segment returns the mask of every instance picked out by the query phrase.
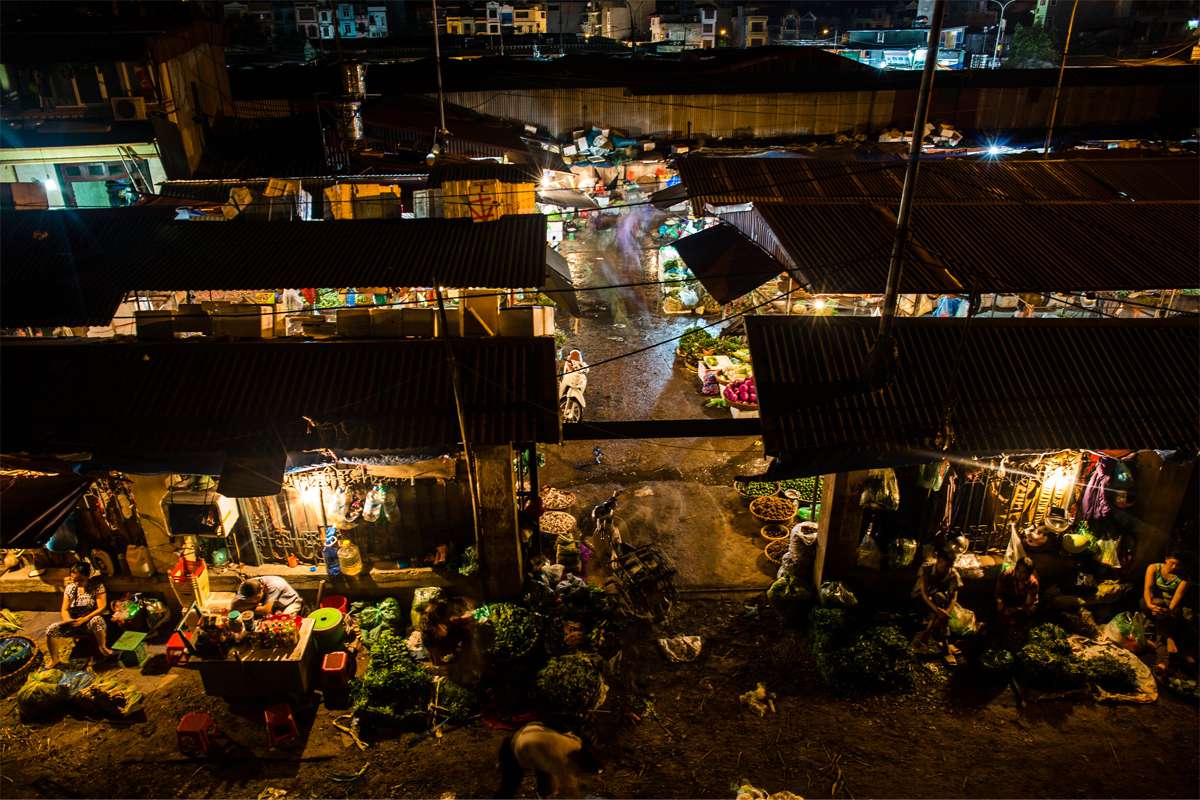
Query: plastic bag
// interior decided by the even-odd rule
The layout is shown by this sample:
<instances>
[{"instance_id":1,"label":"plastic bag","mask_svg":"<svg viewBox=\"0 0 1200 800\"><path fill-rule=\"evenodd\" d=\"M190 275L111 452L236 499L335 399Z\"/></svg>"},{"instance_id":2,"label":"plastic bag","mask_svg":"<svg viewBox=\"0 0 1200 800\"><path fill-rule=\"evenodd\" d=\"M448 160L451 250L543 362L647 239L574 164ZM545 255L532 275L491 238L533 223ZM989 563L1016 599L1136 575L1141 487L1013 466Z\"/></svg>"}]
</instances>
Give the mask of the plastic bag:
<instances>
[{"instance_id":1,"label":"plastic bag","mask_svg":"<svg viewBox=\"0 0 1200 800\"><path fill-rule=\"evenodd\" d=\"M1098 539L1096 542L1096 559L1101 563L1107 566L1118 570L1121 566L1118 553L1120 543L1118 539Z\"/></svg>"},{"instance_id":2,"label":"plastic bag","mask_svg":"<svg viewBox=\"0 0 1200 800\"><path fill-rule=\"evenodd\" d=\"M1023 541L1018 532L1015 524L1010 524L1010 536L1008 544L1005 551L1004 559L1002 565L1002 572L1010 572L1015 569L1016 564L1027 557Z\"/></svg>"},{"instance_id":3,"label":"plastic bag","mask_svg":"<svg viewBox=\"0 0 1200 800\"><path fill-rule=\"evenodd\" d=\"M56 669L47 669L32 673L18 691L16 697L19 712L22 719L35 719L48 716L60 710L66 703L69 698L69 689L61 683L64 675L63 671Z\"/></svg>"},{"instance_id":4,"label":"plastic bag","mask_svg":"<svg viewBox=\"0 0 1200 800\"><path fill-rule=\"evenodd\" d=\"M948 626L950 633L956 636L968 636L978 632L978 625L975 613L971 610L964 607L956 601L950 606Z\"/></svg>"},{"instance_id":5,"label":"plastic bag","mask_svg":"<svg viewBox=\"0 0 1200 800\"><path fill-rule=\"evenodd\" d=\"M889 549L889 565L891 569L901 569L911 566L915 558L918 547L916 540L905 538L900 538L893 541Z\"/></svg>"},{"instance_id":6,"label":"plastic bag","mask_svg":"<svg viewBox=\"0 0 1200 800\"><path fill-rule=\"evenodd\" d=\"M122 717L131 715L140 709L143 701L143 695L140 690L107 677L98 677L71 698L74 705L84 713L97 716Z\"/></svg>"},{"instance_id":7,"label":"plastic bag","mask_svg":"<svg viewBox=\"0 0 1200 800\"><path fill-rule=\"evenodd\" d=\"M430 603L440 598L443 593L441 587L422 587L415 590L411 611L412 626L417 627L420 625L422 614Z\"/></svg>"},{"instance_id":8,"label":"plastic bag","mask_svg":"<svg viewBox=\"0 0 1200 800\"><path fill-rule=\"evenodd\" d=\"M863 536L857 550L857 562L858 566L868 569L875 570L879 570L882 555L878 545L869 532Z\"/></svg>"},{"instance_id":9,"label":"plastic bag","mask_svg":"<svg viewBox=\"0 0 1200 800\"><path fill-rule=\"evenodd\" d=\"M671 662L680 663L693 661L699 656L702 648L702 637L694 635L682 635L669 638L661 638L657 640L658 646L663 653Z\"/></svg>"},{"instance_id":10,"label":"plastic bag","mask_svg":"<svg viewBox=\"0 0 1200 800\"><path fill-rule=\"evenodd\" d=\"M1146 647L1146 617L1140 612L1121 612L1112 618L1104 627L1102 631L1102 637L1134 652Z\"/></svg>"},{"instance_id":11,"label":"plastic bag","mask_svg":"<svg viewBox=\"0 0 1200 800\"><path fill-rule=\"evenodd\" d=\"M894 470L890 469L877 469L868 471L867 477L860 498L860 505L863 509L893 511L898 508L900 501L900 495L898 482Z\"/></svg>"},{"instance_id":12,"label":"plastic bag","mask_svg":"<svg viewBox=\"0 0 1200 800\"><path fill-rule=\"evenodd\" d=\"M820 585L818 592L818 600L822 607L840 606L846 608L851 608L857 605L857 598L844 584L838 581L828 581Z\"/></svg>"},{"instance_id":13,"label":"plastic bag","mask_svg":"<svg viewBox=\"0 0 1200 800\"><path fill-rule=\"evenodd\" d=\"M73 697L96 680L97 676L95 673L84 670L82 671L64 671L63 676L59 683L66 690L68 697Z\"/></svg>"}]
</instances>

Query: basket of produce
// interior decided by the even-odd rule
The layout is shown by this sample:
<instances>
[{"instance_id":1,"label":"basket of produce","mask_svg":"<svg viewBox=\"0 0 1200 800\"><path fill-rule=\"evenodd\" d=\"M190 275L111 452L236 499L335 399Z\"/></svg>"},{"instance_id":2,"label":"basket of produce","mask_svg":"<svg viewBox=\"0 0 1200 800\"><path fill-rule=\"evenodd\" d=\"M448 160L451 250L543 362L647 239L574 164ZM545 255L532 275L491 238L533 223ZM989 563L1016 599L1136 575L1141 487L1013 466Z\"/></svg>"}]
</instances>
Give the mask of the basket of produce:
<instances>
[{"instance_id":1,"label":"basket of produce","mask_svg":"<svg viewBox=\"0 0 1200 800\"><path fill-rule=\"evenodd\" d=\"M784 555L788 549L788 543L787 539L778 539L776 540L768 541L764 548L764 554L768 561L775 564L780 564Z\"/></svg>"},{"instance_id":2,"label":"basket of produce","mask_svg":"<svg viewBox=\"0 0 1200 800\"><path fill-rule=\"evenodd\" d=\"M561 490L548 486L541 489L539 494L543 509L550 511L556 510L561 511L573 506L576 501L576 495L572 492Z\"/></svg>"},{"instance_id":3,"label":"basket of produce","mask_svg":"<svg viewBox=\"0 0 1200 800\"><path fill-rule=\"evenodd\" d=\"M734 381L725 386L722 396L734 407L743 410L757 410L759 406L754 376L742 380Z\"/></svg>"},{"instance_id":4,"label":"basket of produce","mask_svg":"<svg viewBox=\"0 0 1200 800\"><path fill-rule=\"evenodd\" d=\"M483 636L484 649L498 661L507 662L515 661L529 654L537 644L538 632L532 612L526 608L512 603L494 603L479 607L473 614Z\"/></svg>"},{"instance_id":5,"label":"basket of produce","mask_svg":"<svg viewBox=\"0 0 1200 800\"><path fill-rule=\"evenodd\" d=\"M811 502L820 502L822 497L823 485L822 477L818 475L799 478L791 478L780 481L779 485L785 497L792 499Z\"/></svg>"},{"instance_id":6,"label":"basket of produce","mask_svg":"<svg viewBox=\"0 0 1200 800\"><path fill-rule=\"evenodd\" d=\"M542 531L549 534L559 535L571 533L575 528L576 522L573 515L564 511L555 511L544 512L539 519L539 526Z\"/></svg>"},{"instance_id":7,"label":"basket of produce","mask_svg":"<svg viewBox=\"0 0 1200 800\"><path fill-rule=\"evenodd\" d=\"M748 503L759 497L773 496L777 494L779 487L778 483L770 481L734 481L734 487L743 500Z\"/></svg>"},{"instance_id":8,"label":"basket of produce","mask_svg":"<svg viewBox=\"0 0 1200 800\"><path fill-rule=\"evenodd\" d=\"M0 639L0 696L6 695L24 683L28 675L40 668L43 660L43 655L34 641L26 636L11 636Z\"/></svg>"},{"instance_id":9,"label":"basket of produce","mask_svg":"<svg viewBox=\"0 0 1200 800\"><path fill-rule=\"evenodd\" d=\"M676 352L677 359L684 368L691 369L705 356L720 355L732 356L737 353L745 350L745 340L741 337L729 336L716 337L709 333L706 327L699 326L690 329L680 337ZM740 360L747 361L748 357Z\"/></svg>"},{"instance_id":10,"label":"basket of produce","mask_svg":"<svg viewBox=\"0 0 1200 800\"><path fill-rule=\"evenodd\" d=\"M789 526L781 523L768 523L760 528L760 535L765 539L769 541L774 541L784 539L790 536L790 530Z\"/></svg>"},{"instance_id":11,"label":"basket of produce","mask_svg":"<svg viewBox=\"0 0 1200 800\"><path fill-rule=\"evenodd\" d=\"M791 500L779 497L758 497L750 503L749 510L754 517L764 523L776 522L780 523L789 522L794 518L797 512L797 504Z\"/></svg>"}]
</instances>

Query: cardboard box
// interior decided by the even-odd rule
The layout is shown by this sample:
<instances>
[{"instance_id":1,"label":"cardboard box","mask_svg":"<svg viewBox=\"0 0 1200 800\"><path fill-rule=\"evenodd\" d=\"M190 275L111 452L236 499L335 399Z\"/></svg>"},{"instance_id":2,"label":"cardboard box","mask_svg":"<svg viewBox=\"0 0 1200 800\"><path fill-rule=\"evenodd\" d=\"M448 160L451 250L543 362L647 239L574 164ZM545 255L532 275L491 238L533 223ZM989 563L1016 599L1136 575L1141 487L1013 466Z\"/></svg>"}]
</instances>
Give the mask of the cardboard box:
<instances>
[{"instance_id":1,"label":"cardboard box","mask_svg":"<svg viewBox=\"0 0 1200 800\"><path fill-rule=\"evenodd\" d=\"M336 315L337 332L339 336L358 338L365 338L371 336L371 309L365 308L348 308L338 309Z\"/></svg>"},{"instance_id":2,"label":"cardboard box","mask_svg":"<svg viewBox=\"0 0 1200 800\"><path fill-rule=\"evenodd\" d=\"M212 318L212 332L214 336L222 337L255 339L272 336L274 322L271 314L263 314L263 307L257 304L231 303L216 308Z\"/></svg>"}]
</instances>

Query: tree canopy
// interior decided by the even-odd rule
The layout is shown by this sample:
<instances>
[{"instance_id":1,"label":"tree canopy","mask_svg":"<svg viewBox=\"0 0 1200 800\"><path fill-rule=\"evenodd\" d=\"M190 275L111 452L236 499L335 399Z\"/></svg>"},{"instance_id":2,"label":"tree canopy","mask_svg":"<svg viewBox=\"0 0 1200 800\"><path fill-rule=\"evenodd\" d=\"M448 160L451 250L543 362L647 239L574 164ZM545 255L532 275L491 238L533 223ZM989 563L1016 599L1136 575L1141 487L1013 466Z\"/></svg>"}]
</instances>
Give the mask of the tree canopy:
<instances>
[{"instance_id":1,"label":"tree canopy","mask_svg":"<svg viewBox=\"0 0 1200 800\"><path fill-rule=\"evenodd\" d=\"M1049 32L1039 26L1018 26L1005 48L1004 66L1011 68L1041 68L1057 66L1059 53Z\"/></svg>"}]
</instances>

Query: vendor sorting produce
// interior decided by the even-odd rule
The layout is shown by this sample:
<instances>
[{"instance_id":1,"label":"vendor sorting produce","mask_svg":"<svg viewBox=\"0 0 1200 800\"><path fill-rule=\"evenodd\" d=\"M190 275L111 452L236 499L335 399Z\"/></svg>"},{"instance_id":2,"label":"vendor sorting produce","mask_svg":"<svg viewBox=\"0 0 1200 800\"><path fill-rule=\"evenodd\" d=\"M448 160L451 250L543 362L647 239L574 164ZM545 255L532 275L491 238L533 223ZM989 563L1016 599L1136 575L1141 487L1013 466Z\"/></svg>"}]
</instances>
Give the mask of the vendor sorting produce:
<instances>
[{"instance_id":1,"label":"vendor sorting produce","mask_svg":"<svg viewBox=\"0 0 1200 800\"><path fill-rule=\"evenodd\" d=\"M284 578L276 576L263 576L244 580L240 585L238 591L239 598L234 605L238 610L251 610L257 615L266 615L274 613L293 614L300 614L303 603L301 596Z\"/></svg>"}]
</instances>

